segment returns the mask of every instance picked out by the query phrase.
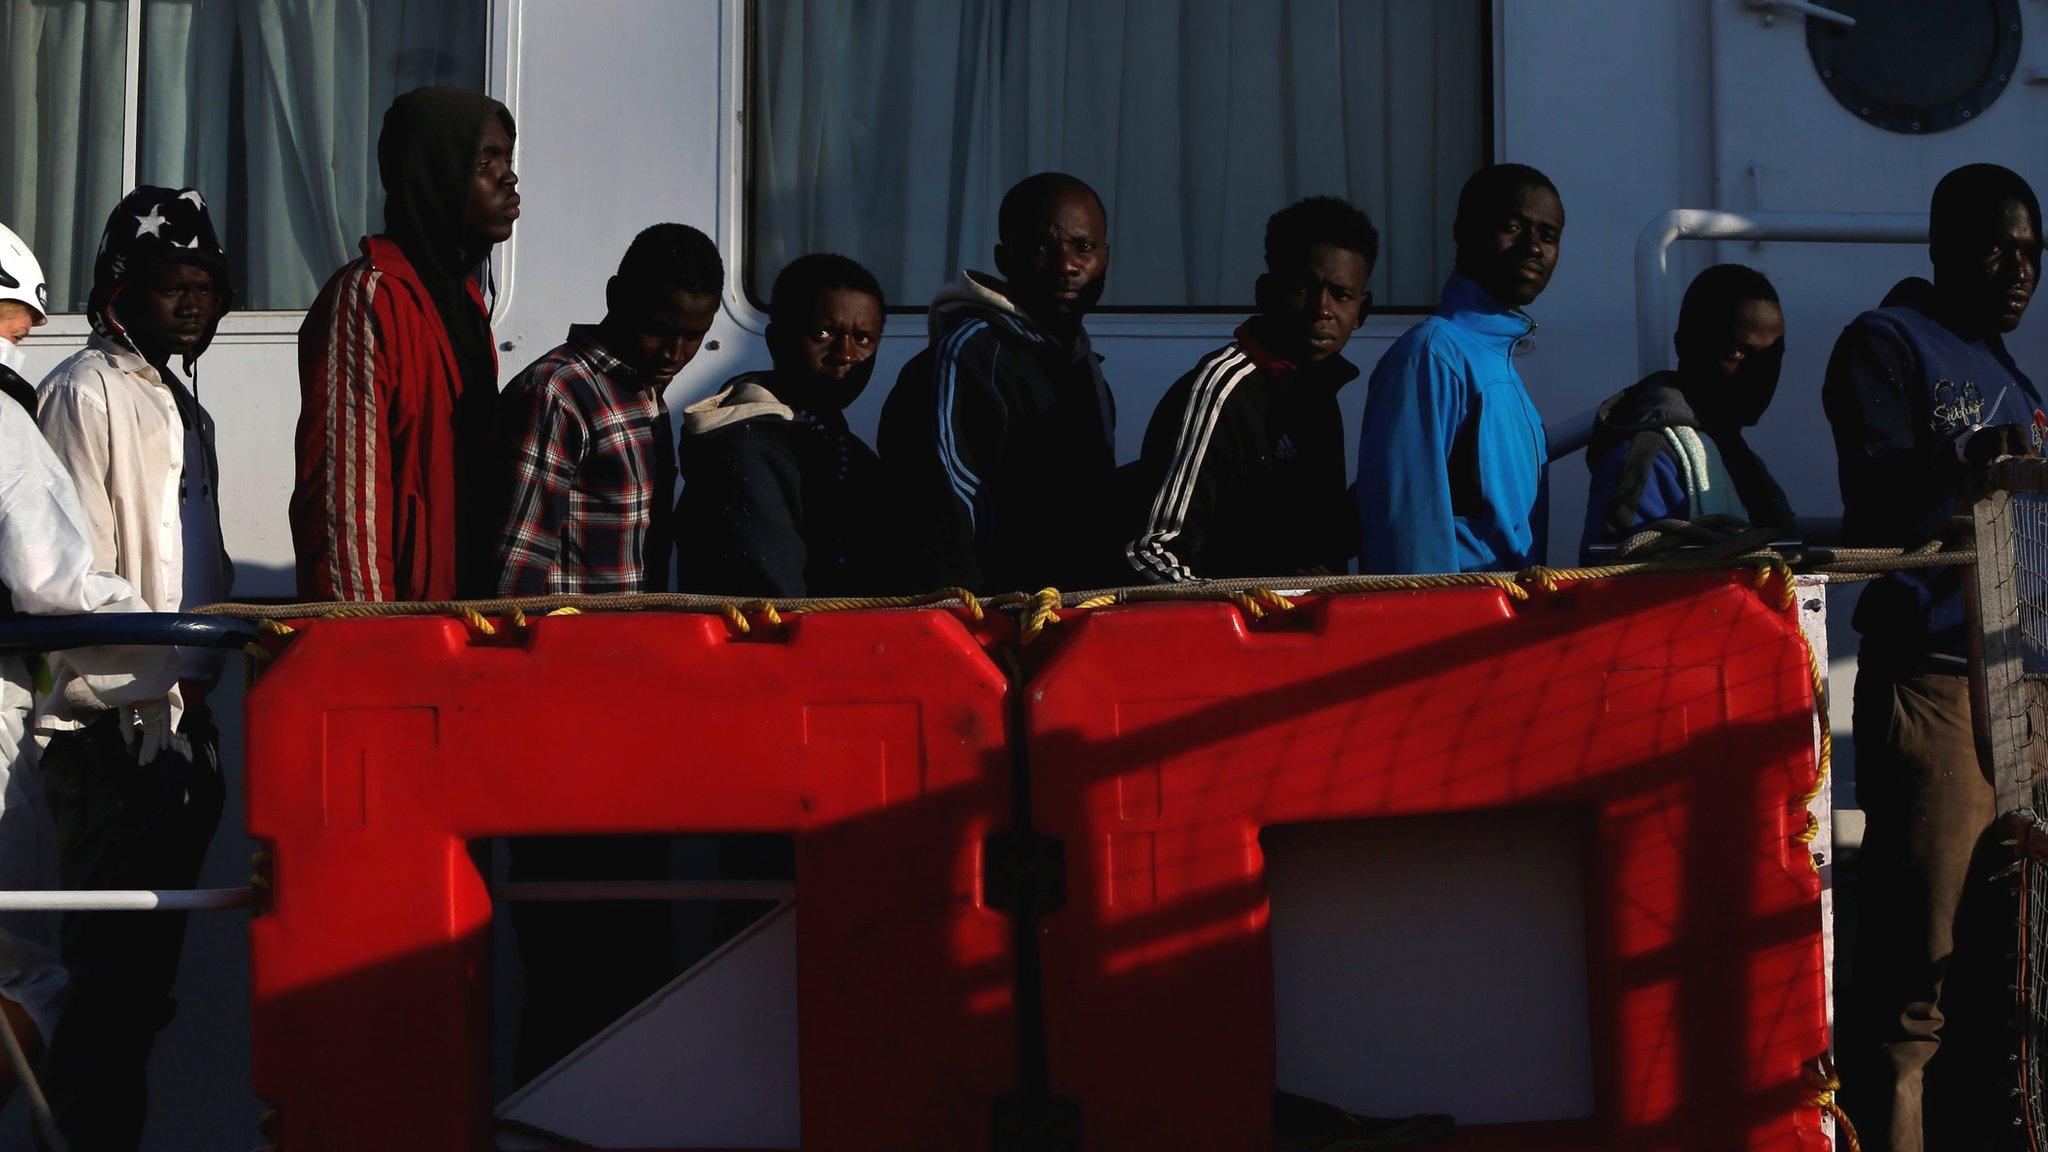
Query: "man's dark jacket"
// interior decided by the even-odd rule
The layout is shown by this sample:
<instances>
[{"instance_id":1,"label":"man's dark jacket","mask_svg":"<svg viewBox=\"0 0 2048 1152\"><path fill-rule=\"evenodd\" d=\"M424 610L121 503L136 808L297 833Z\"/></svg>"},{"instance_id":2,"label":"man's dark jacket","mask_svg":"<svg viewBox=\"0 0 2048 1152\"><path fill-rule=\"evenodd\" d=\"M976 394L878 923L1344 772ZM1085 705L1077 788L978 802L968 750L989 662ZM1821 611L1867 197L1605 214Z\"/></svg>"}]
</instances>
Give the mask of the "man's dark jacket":
<instances>
[{"instance_id":1,"label":"man's dark jacket","mask_svg":"<svg viewBox=\"0 0 2048 1152\"><path fill-rule=\"evenodd\" d=\"M1126 582L1115 485L1113 400L1085 331L1068 344L1042 331L1010 301L1002 282L972 272L939 292L931 311L931 346L906 364L884 406L877 437L880 454L905 522L919 538L903 580L906 592L958 585L979 592L1033 591L1046 586L1074 589Z\"/></svg>"},{"instance_id":2,"label":"man's dark jacket","mask_svg":"<svg viewBox=\"0 0 2048 1152\"><path fill-rule=\"evenodd\" d=\"M1957 509L1968 476L1956 450L1957 440L1973 427L2003 424L2034 426L2042 399L1997 336L1967 341L1939 320L1935 286L1916 276L1898 283L1879 308L1859 315L1838 339L1826 375L1822 399L1836 442L1846 542L1863 547L1916 547L1941 535ZM1969 650L1960 568L1944 567L1896 573L1867 585L1852 620L1863 637L1863 655L1962 670Z\"/></svg>"},{"instance_id":3,"label":"man's dark jacket","mask_svg":"<svg viewBox=\"0 0 2048 1152\"><path fill-rule=\"evenodd\" d=\"M1211 578L1343 573L1358 547L1358 524L1347 484L1344 424L1336 395L1359 371L1341 355L1301 366L1270 353L1257 339L1255 321L1239 328L1232 343L1207 355L1165 393L1148 426L1133 487L1140 493L1126 558L1137 577L1155 583Z\"/></svg>"},{"instance_id":4,"label":"man's dark jacket","mask_svg":"<svg viewBox=\"0 0 2048 1152\"><path fill-rule=\"evenodd\" d=\"M1698 414L1676 372L1657 372L1610 398L1598 408L1586 459L1592 474L1581 556L1594 544L1619 542L1645 523L1661 519L1696 519L1711 515L1739 516L1753 525L1793 530L1797 520L1784 491L1732 421L1711 424ZM1735 386L1731 381L1714 381L1708 385Z\"/></svg>"},{"instance_id":5,"label":"man's dark jacket","mask_svg":"<svg viewBox=\"0 0 2048 1152\"><path fill-rule=\"evenodd\" d=\"M718 393L685 409L677 462L685 485L676 510L678 590L696 593L777 598L874 595L892 591L889 512L876 455L849 429L840 411L808 412L783 403L770 388L771 373L749 373L730 380Z\"/></svg>"}]
</instances>

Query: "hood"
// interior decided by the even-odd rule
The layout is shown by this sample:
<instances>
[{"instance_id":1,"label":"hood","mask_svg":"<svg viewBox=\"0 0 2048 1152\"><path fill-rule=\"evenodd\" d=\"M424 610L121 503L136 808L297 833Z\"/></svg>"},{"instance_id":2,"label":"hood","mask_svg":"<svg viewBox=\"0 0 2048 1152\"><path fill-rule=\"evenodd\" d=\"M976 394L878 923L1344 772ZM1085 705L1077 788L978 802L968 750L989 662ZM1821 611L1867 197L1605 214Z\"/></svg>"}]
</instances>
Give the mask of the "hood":
<instances>
[{"instance_id":1,"label":"hood","mask_svg":"<svg viewBox=\"0 0 2048 1152\"><path fill-rule=\"evenodd\" d=\"M797 419L794 410L777 398L767 385L769 372L750 372L731 379L716 393L685 408L683 412L683 435L703 435L753 420L768 419L791 421Z\"/></svg>"},{"instance_id":2,"label":"hood","mask_svg":"<svg viewBox=\"0 0 2048 1152\"><path fill-rule=\"evenodd\" d=\"M1939 297L1936 288L1927 278L1912 275L1900 281L1889 291L1880 304L1879 308L1905 308L1922 314L1930 318L1936 317Z\"/></svg>"},{"instance_id":3,"label":"hood","mask_svg":"<svg viewBox=\"0 0 2048 1152\"><path fill-rule=\"evenodd\" d=\"M1676 372L1662 371L1651 375L1603 402L1596 411L1593 436L1586 453L1588 468L1597 469L1601 460L1616 446L1643 432L1651 432L1670 427L1701 428L1699 418L1680 386Z\"/></svg>"},{"instance_id":4,"label":"hood","mask_svg":"<svg viewBox=\"0 0 2048 1152\"><path fill-rule=\"evenodd\" d=\"M1050 341L1008 296L1006 284L999 278L981 272L963 270L958 278L944 285L933 298L929 316L931 340L936 343L953 330L972 319L980 319L1006 328L1034 342L1043 343Z\"/></svg>"},{"instance_id":5,"label":"hood","mask_svg":"<svg viewBox=\"0 0 2048 1152\"><path fill-rule=\"evenodd\" d=\"M147 185L135 188L119 202L107 220L95 260L87 312L94 331L116 345L130 351L137 351L114 312L115 302L133 279L167 262L187 262L207 269L217 275L222 291L221 308L185 364L189 376L191 362L204 352L232 301L232 284L226 255L219 241L203 198L195 188L174 189Z\"/></svg>"},{"instance_id":6,"label":"hood","mask_svg":"<svg viewBox=\"0 0 2048 1152\"><path fill-rule=\"evenodd\" d=\"M461 247L479 141L490 117L500 118L508 134L516 139L513 117L504 105L481 92L437 86L417 89L397 97L386 113L378 141L378 163L385 194L385 234L399 244L426 282L459 280L480 264L486 253L463 253Z\"/></svg>"}]
</instances>

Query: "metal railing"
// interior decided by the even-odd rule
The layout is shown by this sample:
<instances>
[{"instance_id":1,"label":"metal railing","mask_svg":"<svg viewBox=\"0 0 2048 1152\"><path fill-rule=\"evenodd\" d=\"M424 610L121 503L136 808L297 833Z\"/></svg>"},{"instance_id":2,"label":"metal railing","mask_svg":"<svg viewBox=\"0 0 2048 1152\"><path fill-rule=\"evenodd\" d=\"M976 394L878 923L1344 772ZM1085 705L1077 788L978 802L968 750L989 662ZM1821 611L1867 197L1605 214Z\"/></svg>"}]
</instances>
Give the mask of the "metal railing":
<instances>
[{"instance_id":1,"label":"metal railing","mask_svg":"<svg viewBox=\"0 0 2048 1152\"><path fill-rule=\"evenodd\" d=\"M1669 252L1674 244L1684 241L1763 241L1906 244L1927 242L1927 218L1920 214L1778 211L1741 212L1682 208L1668 211L1650 219L1638 237L1634 261L1638 379L1670 367L1671 345L1669 326ZM1546 440L1550 459L1555 460L1583 449L1591 439L1595 412L1590 409L1550 426Z\"/></svg>"}]
</instances>

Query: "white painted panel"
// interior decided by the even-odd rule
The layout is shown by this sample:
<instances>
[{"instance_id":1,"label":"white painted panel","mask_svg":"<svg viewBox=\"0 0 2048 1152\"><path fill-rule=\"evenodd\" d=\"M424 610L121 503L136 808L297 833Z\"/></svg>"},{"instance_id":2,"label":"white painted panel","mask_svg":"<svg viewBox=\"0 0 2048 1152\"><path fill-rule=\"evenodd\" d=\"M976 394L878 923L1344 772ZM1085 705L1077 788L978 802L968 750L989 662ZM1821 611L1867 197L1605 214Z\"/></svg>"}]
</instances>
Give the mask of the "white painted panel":
<instances>
[{"instance_id":1,"label":"white painted panel","mask_svg":"<svg viewBox=\"0 0 2048 1152\"><path fill-rule=\"evenodd\" d=\"M498 1106L498 1116L595 1148L705 1147L786 1149L798 1147L799 1119L795 909L785 904L684 974ZM507 1130L499 1140L504 1149L561 1147Z\"/></svg>"},{"instance_id":2,"label":"white painted panel","mask_svg":"<svg viewBox=\"0 0 2048 1152\"><path fill-rule=\"evenodd\" d=\"M1370 1116L1451 1113L1460 1125L1583 1118L1594 1114L1584 917L1584 816L1571 811L1525 811L1455 817L1300 825L1267 829L1261 838L1271 899L1278 1087Z\"/></svg>"}]
</instances>

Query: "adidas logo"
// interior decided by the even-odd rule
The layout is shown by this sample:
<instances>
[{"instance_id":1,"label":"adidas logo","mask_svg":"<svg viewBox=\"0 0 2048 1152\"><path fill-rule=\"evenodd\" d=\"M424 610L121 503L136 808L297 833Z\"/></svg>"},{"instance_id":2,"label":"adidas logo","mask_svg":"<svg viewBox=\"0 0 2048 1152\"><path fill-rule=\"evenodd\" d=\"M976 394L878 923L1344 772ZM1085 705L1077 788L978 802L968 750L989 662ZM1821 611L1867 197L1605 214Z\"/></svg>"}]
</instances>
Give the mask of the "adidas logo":
<instances>
[{"instance_id":1,"label":"adidas logo","mask_svg":"<svg viewBox=\"0 0 2048 1152\"><path fill-rule=\"evenodd\" d=\"M1284 433L1275 446L1274 453L1276 459L1292 459L1298 452L1290 434Z\"/></svg>"}]
</instances>

